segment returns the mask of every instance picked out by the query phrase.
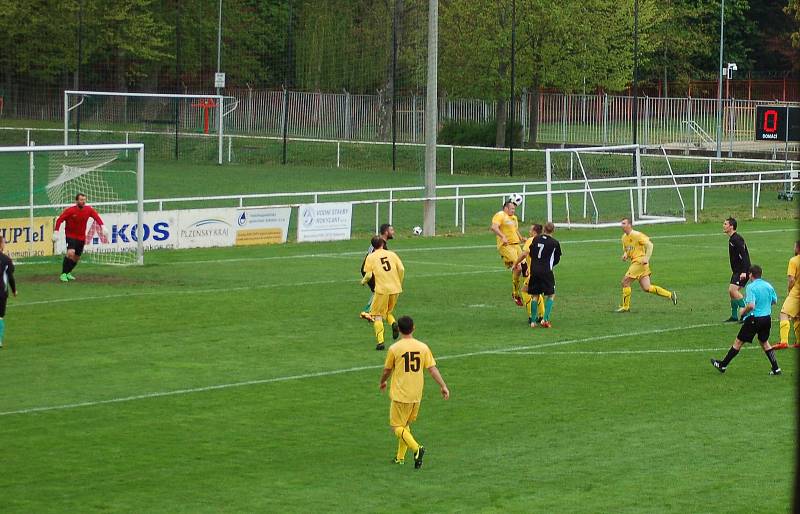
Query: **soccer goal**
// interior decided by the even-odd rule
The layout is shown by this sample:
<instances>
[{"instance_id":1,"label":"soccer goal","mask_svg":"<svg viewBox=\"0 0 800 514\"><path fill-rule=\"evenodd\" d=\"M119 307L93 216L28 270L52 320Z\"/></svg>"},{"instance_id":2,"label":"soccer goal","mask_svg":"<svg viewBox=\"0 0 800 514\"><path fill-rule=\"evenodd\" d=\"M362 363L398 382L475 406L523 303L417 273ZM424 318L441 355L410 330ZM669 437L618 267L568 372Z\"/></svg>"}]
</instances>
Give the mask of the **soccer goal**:
<instances>
[{"instance_id":1,"label":"soccer goal","mask_svg":"<svg viewBox=\"0 0 800 514\"><path fill-rule=\"evenodd\" d=\"M666 153L643 155L639 145L614 146L567 149L548 149L545 156L546 180L547 218L557 224L573 227L604 227L615 226L622 217L629 217L635 222L641 224L680 222L686 221L684 201L676 178Z\"/></svg>"},{"instance_id":2,"label":"soccer goal","mask_svg":"<svg viewBox=\"0 0 800 514\"><path fill-rule=\"evenodd\" d=\"M67 206L74 205L76 195L81 192L87 196L87 203L96 209L103 220L107 230L107 235L90 219L87 229L84 258L97 264L143 264L145 226L144 221L144 144L27 146L0 147L0 166L3 171L4 186L0 192L0 232L6 239L8 251L13 258L46 257L63 253L66 249L63 235L64 227L59 231L62 235L55 244L52 237L56 218Z\"/></svg>"},{"instance_id":3,"label":"soccer goal","mask_svg":"<svg viewBox=\"0 0 800 514\"><path fill-rule=\"evenodd\" d=\"M218 95L176 94L162 94L65 90L64 95L64 144L109 143L126 143L141 142L147 145L149 158L164 159L178 159L182 155L198 161L215 161L219 164L223 164L224 146L223 142L226 118L237 108L239 101L234 97Z\"/></svg>"}]
</instances>

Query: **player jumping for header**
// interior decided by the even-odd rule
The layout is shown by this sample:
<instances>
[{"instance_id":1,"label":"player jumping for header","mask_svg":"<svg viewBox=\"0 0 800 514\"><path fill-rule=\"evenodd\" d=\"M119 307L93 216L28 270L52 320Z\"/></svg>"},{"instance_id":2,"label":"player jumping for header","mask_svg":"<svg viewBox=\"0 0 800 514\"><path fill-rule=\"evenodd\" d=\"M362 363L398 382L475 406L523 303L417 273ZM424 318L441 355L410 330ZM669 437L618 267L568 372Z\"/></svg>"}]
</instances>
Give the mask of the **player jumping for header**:
<instances>
[{"instance_id":1,"label":"player jumping for header","mask_svg":"<svg viewBox=\"0 0 800 514\"><path fill-rule=\"evenodd\" d=\"M94 208L86 204L86 194L78 193L75 198L76 204L63 211L56 221L53 237L53 241L58 241L60 237L59 231L61 224L65 222L65 230L67 253L62 263L62 272L60 276L60 282L67 282L75 279L71 272L77 265L80 260L85 244L87 223L90 218L101 227L103 234L107 239L108 235L101 218Z\"/></svg>"}]
</instances>

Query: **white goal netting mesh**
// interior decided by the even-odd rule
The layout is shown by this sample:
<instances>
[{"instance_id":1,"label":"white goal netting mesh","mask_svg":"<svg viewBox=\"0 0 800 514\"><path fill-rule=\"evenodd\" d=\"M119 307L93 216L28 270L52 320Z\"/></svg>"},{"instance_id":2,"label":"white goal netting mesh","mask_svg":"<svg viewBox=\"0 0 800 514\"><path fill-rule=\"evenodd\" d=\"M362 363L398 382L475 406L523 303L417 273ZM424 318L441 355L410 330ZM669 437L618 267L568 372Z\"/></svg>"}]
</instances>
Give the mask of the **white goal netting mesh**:
<instances>
[{"instance_id":1,"label":"white goal netting mesh","mask_svg":"<svg viewBox=\"0 0 800 514\"><path fill-rule=\"evenodd\" d=\"M120 231L119 226L130 226L128 222L136 219L136 178L135 163L125 158L125 151L113 150L52 152L47 160L48 181L45 188L48 199L51 205L73 204L77 193L86 194L88 204L93 206L103 219L108 233L104 234L92 219L87 226L87 236L84 255L88 260L100 264L135 264L137 260L135 241L131 245L130 234ZM63 250L57 247L56 251Z\"/></svg>"},{"instance_id":2,"label":"white goal netting mesh","mask_svg":"<svg viewBox=\"0 0 800 514\"><path fill-rule=\"evenodd\" d=\"M666 155L640 154L635 146L625 147L604 147L548 151L552 193L550 208L553 220L557 223L573 226L601 227L617 224L622 217L632 217L636 222L645 223L677 222L685 220L685 211L682 198Z\"/></svg>"}]
</instances>

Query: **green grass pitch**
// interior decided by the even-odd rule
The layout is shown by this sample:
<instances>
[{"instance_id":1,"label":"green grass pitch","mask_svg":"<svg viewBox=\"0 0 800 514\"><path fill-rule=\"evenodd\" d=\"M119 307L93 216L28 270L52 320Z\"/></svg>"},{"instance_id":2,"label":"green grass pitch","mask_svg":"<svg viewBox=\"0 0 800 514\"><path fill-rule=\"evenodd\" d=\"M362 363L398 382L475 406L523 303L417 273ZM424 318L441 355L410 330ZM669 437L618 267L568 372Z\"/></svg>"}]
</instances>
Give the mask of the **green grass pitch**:
<instances>
[{"instance_id":1,"label":"green grass pitch","mask_svg":"<svg viewBox=\"0 0 800 514\"><path fill-rule=\"evenodd\" d=\"M721 376L709 365L709 358L723 356L739 328L720 322L729 315L727 245L718 220L709 223L643 227L655 243L653 282L679 292L679 305L634 289L631 314L614 314L625 264L620 261L619 230L557 230L564 249L551 330L528 328L523 311L511 302L508 278L486 229L456 238L413 238L403 229L391 246L405 261L407 277L397 312L415 317L418 337L430 345L453 396L445 403L430 378L415 434L428 450L423 470L389 465L397 444L387 427L388 399L377 390L384 354L375 351L371 327L357 317L369 291L358 285L358 269L367 241L148 253L145 267L78 266L76 283L58 284L59 262L20 265L17 274L20 296L9 301L5 345L0 354L0 512L369 512L395 510L418 512L785 512L790 501L793 466L797 350L777 352L784 376L772 377L762 351L748 347ZM742 222L740 227L755 261L784 298L786 264L797 236L796 220Z\"/></svg>"}]
</instances>

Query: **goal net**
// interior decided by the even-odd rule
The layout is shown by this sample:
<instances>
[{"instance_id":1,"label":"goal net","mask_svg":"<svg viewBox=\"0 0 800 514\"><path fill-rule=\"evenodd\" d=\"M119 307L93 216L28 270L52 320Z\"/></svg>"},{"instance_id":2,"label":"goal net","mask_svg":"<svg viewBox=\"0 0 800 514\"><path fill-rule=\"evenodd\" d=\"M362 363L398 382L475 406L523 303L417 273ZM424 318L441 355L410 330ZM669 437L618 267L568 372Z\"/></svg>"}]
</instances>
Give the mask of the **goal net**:
<instances>
[{"instance_id":1,"label":"goal net","mask_svg":"<svg viewBox=\"0 0 800 514\"><path fill-rule=\"evenodd\" d=\"M666 154L646 155L641 153L641 147L637 145L546 150L547 217L556 223L573 227L602 227L615 226L622 217L630 217L638 224L680 222L685 221L685 206L679 186Z\"/></svg>"},{"instance_id":2,"label":"goal net","mask_svg":"<svg viewBox=\"0 0 800 514\"><path fill-rule=\"evenodd\" d=\"M99 264L113 264L122 265L143 263L143 214L144 145L140 144L122 145L70 145L14 147L0 147L0 164L3 168L5 185L0 195L0 231L6 238L8 250L13 258L44 258L65 253L64 226L60 228L60 238L54 243L52 237L57 216L66 208L74 204L77 193L86 194L88 204L96 210L105 223L106 234L91 219L87 225L83 259Z\"/></svg>"},{"instance_id":3,"label":"goal net","mask_svg":"<svg viewBox=\"0 0 800 514\"><path fill-rule=\"evenodd\" d=\"M227 150L224 140L226 119L238 107L238 100L233 97L218 95L129 93L118 92L80 91L66 90L64 94L64 144L131 143L145 143L148 149L148 157L156 159L179 159L223 163Z\"/></svg>"}]
</instances>

